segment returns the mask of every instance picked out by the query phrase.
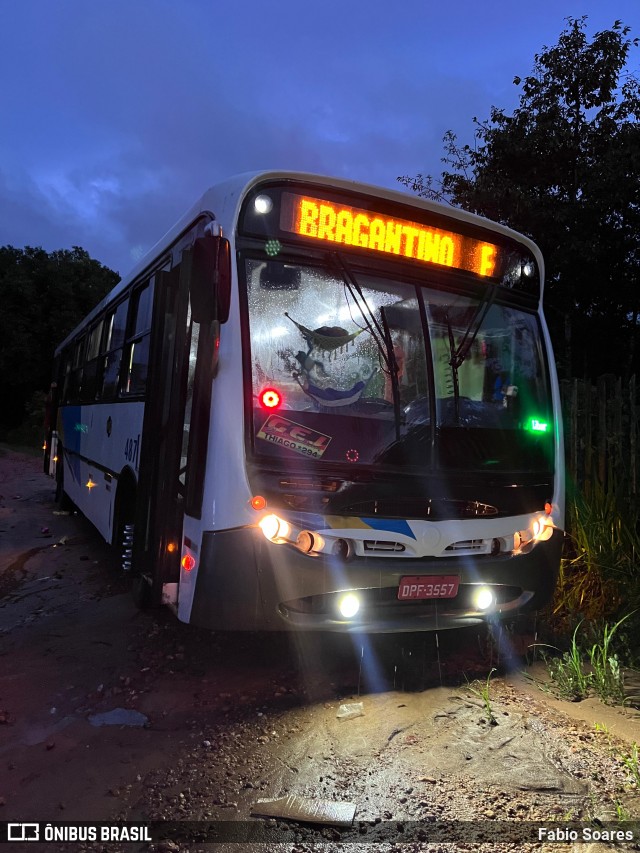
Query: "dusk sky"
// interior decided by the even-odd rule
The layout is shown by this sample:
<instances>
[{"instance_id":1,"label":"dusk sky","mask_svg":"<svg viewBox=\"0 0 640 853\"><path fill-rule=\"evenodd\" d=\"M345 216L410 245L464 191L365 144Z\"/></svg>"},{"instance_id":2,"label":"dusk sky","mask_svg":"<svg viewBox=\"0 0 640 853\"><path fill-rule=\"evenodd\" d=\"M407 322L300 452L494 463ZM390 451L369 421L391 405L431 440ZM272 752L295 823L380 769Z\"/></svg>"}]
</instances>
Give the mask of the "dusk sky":
<instances>
[{"instance_id":1,"label":"dusk sky","mask_svg":"<svg viewBox=\"0 0 640 853\"><path fill-rule=\"evenodd\" d=\"M511 81L532 71L535 54L556 43L568 17L587 15L589 37L620 19L640 37L640 0L540 0L528 5L506 0L471 2L325 0L321 3L190 0L23 0L5 3L0 46L0 245L41 246L48 251L80 245L98 260L124 275L210 185L235 173L272 168L315 171L400 189L398 174L441 173L442 136L450 128L463 143L473 141L473 116L486 119L493 104L511 112L518 104L519 90ZM639 55L635 50L630 68L638 71Z\"/></svg>"}]
</instances>

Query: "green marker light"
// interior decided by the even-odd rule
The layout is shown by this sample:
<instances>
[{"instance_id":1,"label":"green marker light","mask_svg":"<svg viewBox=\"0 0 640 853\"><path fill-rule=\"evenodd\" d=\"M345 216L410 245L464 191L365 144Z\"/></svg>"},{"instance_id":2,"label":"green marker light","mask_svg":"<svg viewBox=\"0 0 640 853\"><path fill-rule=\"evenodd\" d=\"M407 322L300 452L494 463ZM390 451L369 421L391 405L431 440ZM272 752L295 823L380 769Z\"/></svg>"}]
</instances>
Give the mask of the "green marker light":
<instances>
[{"instance_id":1,"label":"green marker light","mask_svg":"<svg viewBox=\"0 0 640 853\"><path fill-rule=\"evenodd\" d=\"M536 418L532 418L527 424L526 429L532 432L548 432L548 423L541 421Z\"/></svg>"},{"instance_id":2,"label":"green marker light","mask_svg":"<svg viewBox=\"0 0 640 853\"><path fill-rule=\"evenodd\" d=\"M270 257L276 257L280 252L282 248L282 245L279 240L275 239L270 239L265 244L265 250L266 254Z\"/></svg>"}]
</instances>

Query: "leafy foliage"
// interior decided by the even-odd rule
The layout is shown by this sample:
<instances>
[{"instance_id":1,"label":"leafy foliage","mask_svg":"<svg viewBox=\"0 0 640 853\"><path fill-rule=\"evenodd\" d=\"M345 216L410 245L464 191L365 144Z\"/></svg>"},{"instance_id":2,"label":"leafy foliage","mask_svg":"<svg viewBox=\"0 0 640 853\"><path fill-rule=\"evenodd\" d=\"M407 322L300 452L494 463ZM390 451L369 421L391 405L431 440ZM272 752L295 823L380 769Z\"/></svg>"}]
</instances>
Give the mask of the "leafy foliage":
<instances>
[{"instance_id":1,"label":"leafy foliage","mask_svg":"<svg viewBox=\"0 0 640 853\"><path fill-rule=\"evenodd\" d=\"M532 73L524 78L516 76L513 83L521 89L519 107L510 115L494 106L487 121L474 120L476 145L460 145L454 132L446 133L444 162L448 168L437 183L431 176L400 177L403 184L424 197L448 201L508 225L532 237L542 249L547 267L546 302L555 347L566 369L574 375L631 372L640 369L640 294L636 285L640 269L640 80L626 69L631 51L639 42L620 21L589 39L586 33L586 17L570 18L556 45L537 53ZM593 346L594 341L606 342L606 346Z\"/></svg>"},{"instance_id":2,"label":"leafy foliage","mask_svg":"<svg viewBox=\"0 0 640 853\"><path fill-rule=\"evenodd\" d=\"M55 348L79 322L119 280L118 275L90 257L86 251L78 247L48 253L40 248L0 246L0 341L0 398L4 402L0 408L0 426L4 428L14 427L22 421L28 403L37 392L47 391L51 380L52 361Z\"/></svg>"}]
</instances>

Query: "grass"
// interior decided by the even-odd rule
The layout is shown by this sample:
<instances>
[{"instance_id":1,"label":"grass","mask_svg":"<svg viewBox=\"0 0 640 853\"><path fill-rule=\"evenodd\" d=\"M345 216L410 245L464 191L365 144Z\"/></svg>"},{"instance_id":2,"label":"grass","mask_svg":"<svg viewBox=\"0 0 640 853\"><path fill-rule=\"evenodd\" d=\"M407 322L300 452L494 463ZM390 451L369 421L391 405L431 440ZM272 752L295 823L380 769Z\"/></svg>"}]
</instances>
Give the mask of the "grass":
<instances>
[{"instance_id":1,"label":"grass","mask_svg":"<svg viewBox=\"0 0 640 853\"><path fill-rule=\"evenodd\" d=\"M578 701L594 693L605 703L622 705L630 699L625 696L624 669L640 666L640 646L636 639L640 634L640 501L619 469L610 467L603 484L595 476L582 492L576 492L568 498L565 548L553 601L545 620L551 639L546 648L568 648L560 657L543 656L555 691L564 698Z\"/></svg>"},{"instance_id":2,"label":"grass","mask_svg":"<svg viewBox=\"0 0 640 853\"><path fill-rule=\"evenodd\" d=\"M600 642L594 643L588 651L589 659L591 666L593 688L602 701L608 704L615 704L624 705L626 700L624 682L624 674L621 668L618 656L612 649L612 641L620 625L634 614L630 613L617 621L613 626L605 625L602 629L602 638Z\"/></svg>"},{"instance_id":3,"label":"grass","mask_svg":"<svg viewBox=\"0 0 640 853\"><path fill-rule=\"evenodd\" d=\"M574 701L580 701L588 696L591 688L591 675L584 671L582 654L577 642L577 633L581 623L574 630L569 650L564 652L561 658L553 658L542 654L553 686L560 697Z\"/></svg>"},{"instance_id":4,"label":"grass","mask_svg":"<svg viewBox=\"0 0 640 853\"><path fill-rule=\"evenodd\" d=\"M616 799L617 800L613 800L613 804L616 814L616 819L620 822L626 822L631 820L631 815L629 811L626 807L621 801Z\"/></svg>"},{"instance_id":5,"label":"grass","mask_svg":"<svg viewBox=\"0 0 640 853\"><path fill-rule=\"evenodd\" d=\"M586 493L576 492L567 501L567 531L564 553L549 619L556 633L568 634L578 619L593 622L610 621L625 610L640 609L640 575L637 564L640 559L640 500L632 494L625 480L612 469L607 474L605 485L595 478Z\"/></svg>"},{"instance_id":6,"label":"grass","mask_svg":"<svg viewBox=\"0 0 640 853\"><path fill-rule=\"evenodd\" d=\"M611 733L607 725L603 723L596 722L594 727L596 733L600 733L606 735L610 745L611 741Z\"/></svg>"},{"instance_id":7,"label":"grass","mask_svg":"<svg viewBox=\"0 0 640 853\"><path fill-rule=\"evenodd\" d=\"M634 742L629 755L618 751L618 756L629 773L630 781L634 784L636 788L640 789L640 757L638 743Z\"/></svg>"},{"instance_id":8,"label":"grass","mask_svg":"<svg viewBox=\"0 0 640 853\"><path fill-rule=\"evenodd\" d=\"M595 732L605 734L607 740L609 749L612 755L618 759L629 773L629 782L640 790L640 749L636 741L633 742L630 752L624 751L613 743L612 735L606 724L602 724L595 722Z\"/></svg>"},{"instance_id":9,"label":"grass","mask_svg":"<svg viewBox=\"0 0 640 853\"><path fill-rule=\"evenodd\" d=\"M561 657L551 657L542 653L551 681L552 688L557 695L571 701L581 701L594 692L606 704L624 705L628 701L625 693L624 672L617 653L613 649L613 642L620 626L636 613L629 613L612 625L605 624L598 630L592 627L591 635L595 639L585 648L579 641L578 634L582 621L574 629L569 648Z\"/></svg>"},{"instance_id":10,"label":"grass","mask_svg":"<svg viewBox=\"0 0 640 853\"><path fill-rule=\"evenodd\" d=\"M466 689L482 700L487 718L487 722L491 725L497 725L498 723L493 711L490 693L490 686L491 678L496 669L492 668L487 677L486 682L482 683L480 687L476 688L471 684L467 682Z\"/></svg>"}]
</instances>

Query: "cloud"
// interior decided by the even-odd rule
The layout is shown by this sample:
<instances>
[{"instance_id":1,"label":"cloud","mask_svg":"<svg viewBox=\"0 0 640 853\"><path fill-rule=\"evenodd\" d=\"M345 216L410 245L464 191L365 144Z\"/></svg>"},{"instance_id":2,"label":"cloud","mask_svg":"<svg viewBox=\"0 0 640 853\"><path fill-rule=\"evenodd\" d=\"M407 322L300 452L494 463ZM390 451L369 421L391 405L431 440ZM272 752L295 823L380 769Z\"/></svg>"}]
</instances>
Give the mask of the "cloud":
<instances>
[{"instance_id":1,"label":"cloud","mask_svg":"<svg viewBox=\"0 0 640 853\"><path fill-rule=\"evenodd\" d=\"M498 0L490 15L470 0L461 0L455 7L412 0L394 7L381 0L326 1L320 7L287 0L269 6L258 0L220 6L209 0L110 0L109 4L74 0L25 0L10 7L0 38L0 75L9 83L0 89L3 134L0 138L0 243L43 245L47 249L81 245L95 257L123 273L183 214L208 186L235 173L272 168L312 171L395 187L397 174L440 173L443 132L452 128L463 141L473 141L472 116L487 117L492 104L509 108L517 102L513 74L528 72L542 43L555 43L564 23L554 0L541 0L534 10ZM598 0L579 0L594 8ZM632 0L619 0L632 10Z\"/></svg>"}]
</instances>

